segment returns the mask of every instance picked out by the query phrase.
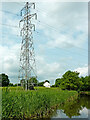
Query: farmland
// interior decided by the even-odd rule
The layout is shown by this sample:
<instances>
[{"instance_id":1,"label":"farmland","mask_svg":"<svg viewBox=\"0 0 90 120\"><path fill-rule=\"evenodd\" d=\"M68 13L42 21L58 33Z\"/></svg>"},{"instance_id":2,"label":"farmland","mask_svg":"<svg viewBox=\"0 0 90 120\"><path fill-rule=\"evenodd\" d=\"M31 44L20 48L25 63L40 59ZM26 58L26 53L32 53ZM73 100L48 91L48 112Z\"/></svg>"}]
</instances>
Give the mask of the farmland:
<instances>
[{"instance_id":1,"label":"farmland","mask_svg":"<svg viewBox=\"0 0 90 120\"><path fill-rule=\"evenodd\" d=\"M24 88L18 87L5 87L1 88L0 89L2 89L2 119L13 118L13 119L18 118L22 119L31 118L37 118L46 117L44 118L48 117L48 112L49 114L52 110L53 109L58 105L62 104L66 101L71 98L73 99L74 97L78 95L76 91L72 91L64 90L64 91L59 88L49 88L51 89L47 88L41 87L36 88L36 90L26 91L22 89Z\"/></svg>"}]
</instances>

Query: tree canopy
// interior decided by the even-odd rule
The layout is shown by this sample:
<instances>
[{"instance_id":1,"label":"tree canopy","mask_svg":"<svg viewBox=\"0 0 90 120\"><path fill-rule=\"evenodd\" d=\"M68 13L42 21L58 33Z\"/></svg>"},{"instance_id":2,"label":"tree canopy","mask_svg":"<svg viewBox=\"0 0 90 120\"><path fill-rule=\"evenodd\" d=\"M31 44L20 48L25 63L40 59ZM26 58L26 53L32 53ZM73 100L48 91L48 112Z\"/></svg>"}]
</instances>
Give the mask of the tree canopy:
<instances>
[{"instance_id":1,"label":"tree canopy","mask_svg":"<svg viewBox=\"0 0 90 120\"><path fill-rule=\"evenodd\" d=\"M62 89L75 90L90 90L90 85L89 84L90 80L90 76L83 77L79 77L79 73L77 71L73 71L75 72L69 70L69 71L66 72L62 77L63 78L60 78L56 79L55 84L56 87L60 87Z\"/></svg>"},{"instance_id":2,"label":"tree canopy","mask_svg":"<svg viewBox=\"0 0 90 120\"><path fill-rule=\"evenodd\" d=\"M81 80L83 84L81 87L81 90L84 91L90 91L90 76L84 76L86 77L81 77Z\"/></svg>"},{"instance_id":3,"label":"tree canopy","mask_svg":"<svg viewBox=\"0 0 90 120\"><path fill-rule=\"evenodd\" d=\"M38 83L38 81L36 77L32 77L28 80L27 81L28 84L33 84L35 87ZM22 79L20 82L22 85L23 86L25 86L25 79Z\"/></svg>"},{"instance_id":4,"label":"tree canopy","mask_svg":"<svg viewBox=\"0 0 90 120\"><path fill-rule=\"evenodd\" d=\"M28 81L28 83L32 83L35 87L38 83L38 81L36 77L31 77Z\"/></svg>"},{"instance_id":5,"label":"tree canopy","mask_svg":"<svg viewBox=\"0 0 90 120\"><path fill-rule=\"evenodd\" d=\"M0 73L0 83L2 87L4 86L8 86L10 82L8 76L6 74L2 73L1 75Z\"/></svg>"},{"instance_id":6,"label":"tree canopy","mask_svg":"<svg viewBox=\"0 0 90 120\"><path fill-rule=\"evenodd\" d=\"M50 83L50 81L48 80L46 80L44 81Z\"/></svg>"},{"instance_id":7,"label":"tree canopy","mask_svg":"<svg viewBox=\"0 0 90 120\"><path fill-rule=\"evenodd\" d=\"M46 81L40 82L39 81L38 86L44 86L42 85L46 82L50 83L50 81L48 80L44 80Z\"/></svg>"},{"instance_id":8,"label":"tree canopy","mask_svg":"<svg viewBox=\"0 0 90 120\"><path fill-rule=\"evenodd\" d=\"M40 82L39 81L38 86L43 86L44 82Z\"/></svg>"}]
</instances>

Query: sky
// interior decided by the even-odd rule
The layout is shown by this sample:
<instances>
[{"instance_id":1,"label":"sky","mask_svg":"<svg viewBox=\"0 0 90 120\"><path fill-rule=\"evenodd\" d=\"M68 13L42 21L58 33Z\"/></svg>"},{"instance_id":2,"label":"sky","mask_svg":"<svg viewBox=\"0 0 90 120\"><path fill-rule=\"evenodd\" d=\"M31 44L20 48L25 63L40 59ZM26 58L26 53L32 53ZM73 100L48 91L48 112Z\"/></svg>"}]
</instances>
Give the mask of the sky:
<instances>
[{"instance_id":1,"label":"sky","mask_svg":"<svg viewBox=\"0 0 90 120\"><path fill-rule=\"evenodd\" d=\"M36 9L31 11L34 13L37 13L37 20L32 20L32 21L36 26L36 30L33 34L33 38L35 51L37 71L37 74L39 82L47 80L49 80L51 84L55 83L56 78L60 78L67 70L78 71L80 74L80 76L84 76L88 75L88 2L37 2L35 3ZM2 19L2 21L0 21L0 30L1 34L0 47L0 54L1 58L0 63L0 73L4 73L8 75L10 80L10 82L15 83L19 82L18 77L20 53L20 50L22 38L21 39L20 34L19 21L21 20L20 11L24 6L26 2L3 2L2 5L2 9L0 6L0 19Z\"/></svg>"}]
</instances>

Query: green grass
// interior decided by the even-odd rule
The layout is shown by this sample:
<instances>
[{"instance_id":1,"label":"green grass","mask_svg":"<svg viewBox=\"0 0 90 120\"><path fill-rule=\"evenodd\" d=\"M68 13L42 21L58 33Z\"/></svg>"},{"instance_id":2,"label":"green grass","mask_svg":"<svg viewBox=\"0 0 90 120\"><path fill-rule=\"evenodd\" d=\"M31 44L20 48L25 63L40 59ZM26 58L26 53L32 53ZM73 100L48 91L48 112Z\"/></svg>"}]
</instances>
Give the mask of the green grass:
<instances>
[{"instance_id":1,"label":"green grass","mask_svg":"<svg viewBox=\"0 0 90 120\"><path fill-rule=\"evenodd\" d=\"M2 117L3 119L10 118L19 118L17 119L30 118L36 116L41 116L42 114L45 115L46 113L46 111L50 111L52 107L56 106L56 105L64 103L69 98L78 94L77 93L76 91L66 91L68 90L63 91L58 88L47 88L41 87L35 88L38 90L25 91L20 87L10 87L8 88L2 88Z\"/></svg>"}]
</instances>

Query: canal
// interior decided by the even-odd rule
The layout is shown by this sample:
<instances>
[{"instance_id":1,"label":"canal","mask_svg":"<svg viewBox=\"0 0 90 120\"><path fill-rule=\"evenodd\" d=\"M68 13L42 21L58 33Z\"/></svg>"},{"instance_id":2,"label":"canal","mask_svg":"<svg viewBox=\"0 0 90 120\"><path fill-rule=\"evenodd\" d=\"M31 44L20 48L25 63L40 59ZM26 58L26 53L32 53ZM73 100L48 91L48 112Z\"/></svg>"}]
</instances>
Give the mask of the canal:
<instances>
[{"instance_id":1,"label":"canal","mask_svg":"<svg viewBox=\"0 0 90 120\"><path fill-rule=\"evenodd\" d=\"M71 101L66 103L62 105L57 109L55 110L53 114L52 114L50 119L53 120L56 118L60 118L58 119L63 118L71 118L69 119L74 118L84 118L82 119L89 118L90 120L90 117L88 116L90 109L90 96L85 95L81 95L76 99L78 100L75 100L71 102Z\"/></svg>"}]
</instances>

